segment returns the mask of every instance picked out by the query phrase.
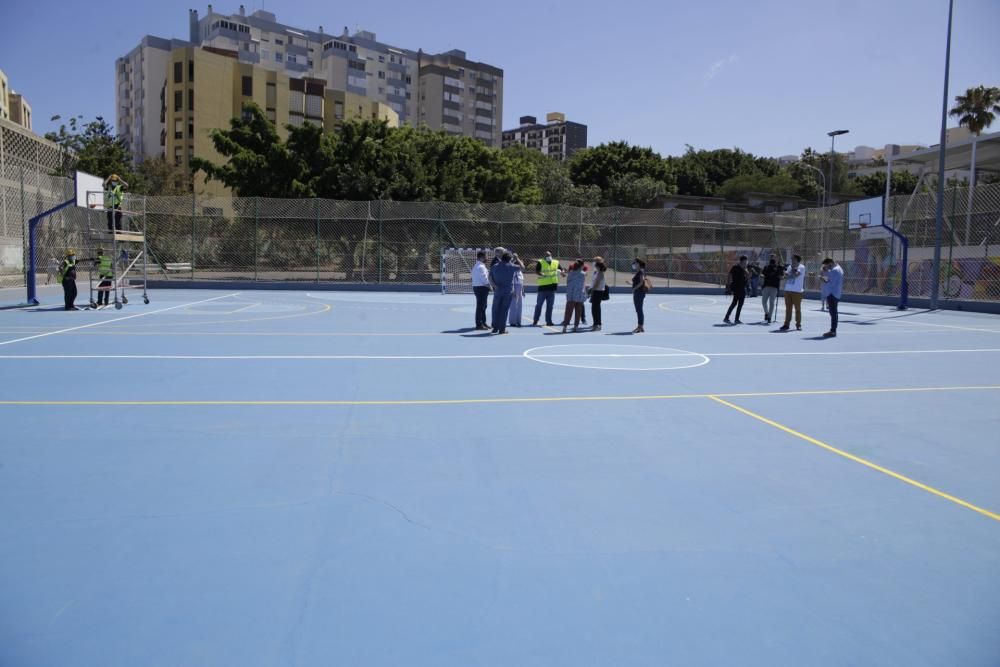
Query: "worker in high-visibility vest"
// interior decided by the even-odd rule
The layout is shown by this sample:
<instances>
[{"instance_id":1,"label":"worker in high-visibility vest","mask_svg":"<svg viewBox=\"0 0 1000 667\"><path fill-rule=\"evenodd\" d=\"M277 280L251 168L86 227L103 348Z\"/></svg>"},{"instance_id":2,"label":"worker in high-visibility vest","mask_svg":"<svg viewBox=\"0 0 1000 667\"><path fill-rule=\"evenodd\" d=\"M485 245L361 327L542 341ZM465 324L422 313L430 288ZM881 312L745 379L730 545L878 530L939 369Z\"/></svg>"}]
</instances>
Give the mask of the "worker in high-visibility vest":
<instances>
[{"instance_id":1,"label":"worker in high-visibility vest","mask_svg":"<svg viewBox=\"0 0 1000 667\"><path fill-rule=\"evenodd\" d=\"M66 251L65 258L60 265L58 273L58 277L62 285L64 293L64 309L68 311L74 310L80 310L73 304L77 295L76 276L76 268L77 262L75 250L71 248Z\"/></svg>"},{"instance_id":2,"label":"worker in high-visibility vest","mask_svg":"<svg viewBox=\"0 0 1000 667\"><path fill-rule=\"evenodd\" d=\"M104 181L105 197L105 207L107 211L108 231L113 233L114 231L122 229L122 213L121 209L124 197L124 190L130 186L117 174L113 174Z\"/></svg>"},{"instance_id":3,"label":"worker in high-visibility vest","mask_svg":"<svg viewBox=\"0 0 1000 667\"><path fill-rule=\"evenodd\" d=\"M99 305L109 305L109 299L112 285L113 271L112 258L104 253L103 249L98 248L95 262L98 275L101 281L98 287L96 303Z\"/></svg>"},{"instance_id":4,"label":"worker in high-visibility vest","mask_svg":"<svg viewBox=\"0 0 1000 667\"><path fill-rule=\"evenodd\" d=\"M545 326L554 326L552 319L552 313L560 274L565 276L565 272L561 269L558 260L553 259L551 252L546 252L545 257L536 263L537 285L537 296L533 319L533 326L537 326L540 318L543 302L546 306L545 315Z\"/></svg>"}]
</instances>

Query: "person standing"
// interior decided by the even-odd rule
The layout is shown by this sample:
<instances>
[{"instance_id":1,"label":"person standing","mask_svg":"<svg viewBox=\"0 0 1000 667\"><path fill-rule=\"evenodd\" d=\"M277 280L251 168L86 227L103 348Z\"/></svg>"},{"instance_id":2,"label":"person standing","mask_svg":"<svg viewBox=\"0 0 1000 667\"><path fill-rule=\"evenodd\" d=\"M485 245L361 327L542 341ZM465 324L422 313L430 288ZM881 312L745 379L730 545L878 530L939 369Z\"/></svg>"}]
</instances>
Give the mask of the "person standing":
<instances>
[{"instance_id":1,"label":"person standing","mask_svg":"<svg viewBox=\"0 0 1000 667\"><path fill-rule=\"evenodd\" d=\"M632 333L640 333L644 332L644 301L647 293L647 289L645 269L646 265L645 261L636 258L633 262L631 267L634 272L631 283L632 287L633 301L636 312L638 324Z\"/></svg>"},{"instance_id":2,"label":"person standing","mask_svg":"<svg viewBox=\"0 0 1000 667\"><path fill-rule=\"evenodd\" d=\"M591 305L591 311L593 324L592 331L600 331L602 328L602 302L608 298L609 289L606 280L605 272L607 268L602 259L598 257L595 261L592 287L589 288Z\"/></svg>"},{"instance_id":3,"label":"person standing","mask_svg":"<svg viewBox=\"0 0 1000 667\"><path fill-rule=\"evenodd\" d=\"M486 253L482 251L478 251L476 257L476 262L472 270L472 285L476 301L475 312L475 330L489 330L486 321L486 311L488 298L490 290L489 272L485 265Z\"/></svg>"},{"instance_id":4,"label":"person standing","mask_svg":"<svg viewBox=\"0 0 1000 667\"><path fill-rule=\"evenodd\" d=\"M524 290L524 262L519 258L517 253L512 253L512 264L516 269L514 277L513 290L509 316L509 325L516 327L522 327Z\"/></svg>"},{"instance_id":5,"label":"person standing","mask_svg":"<svg viewBox=\"0 0 1000 667\"><path fill-rule=\"evenodd\" d=\"M121 208L124 197L124 189L129 187L127 183L116 174L113 174L104 181L104 186L106 193L106 199L108 231L113 232L122 229L122 213Z\"/></svg>"},{"instance_id":6,"label":"person standing","mask_svg":"<svg viewBox=\"0 0 1000 667\"><path fill-rule=\"evenodd\" d=\"M762 270L763 284L762 295L765 323L770 324L774 317L783 269L778 263L776 258L772 256L767 264Z\"/></svg>"},{"instance_id":7,"label":"person standing","mask_svg":"<svg viewBox=\"0 0 1000 667\"><path fill-rule=\"evenodd\" d=\"M831 323L830 330L823 334L824 338L836 337L839 317L838 308L842 296L843 278L843 269L830 257L823 259L821 277L821 297L826 304L830 315Z\"/></svg>"},{"instance_id":8,"label":"person standing","mask_svg":"<svg viewBox=\"0 0 1000 667\"><path fill-rule=\"evenodd\" d=\"M801 306L803 295L806 270L800 255L793 255L791 264L786 271L784 288L785 294L785 319L780 331L789 331L793 309L795 316L796 330L801 331L802 325Z\"/></svg>"},{"instance_id":9,"label":"person standing","mask_svg":"<svg viewBox=\"0 0 1000 667\"><path fill-rule=\"evenodd\" d=\"M539 321L543 303L545 307L545 326L554 326L552 315L559 277L562 272L558 260L553 259L551 252L546 252L544 258L537 263L535 273L539 276L537 282L537 295L532 326L537 326Z\"/></svg>"},{"instance_id":10,"label":"person standing","mask_svg":"<svg viewBox=\"0 0 1000 667\"><path fill-rule=\"evenodd\" d=\"M77 275L76 267L77 263L76 258L76 251L71 248L66 251L66 257L61 264L58 273L58 277L61 283L64 293L64 310L69 311L73 311L80 310L74 304L77 293L76 279Z\"/></svg>"},{"instance_id":11,"label":"person standing","mask_svg":"<svg viewBox=\"0 0 1000 667\"><path fill-rule=\"evenodd\" d=\"M513 294L515 276L517 268L512 262L512 256L507 252L503 252L500 263L494 265L490 271L491 282L494 286L494 295L492 317L492 333L499 334L507 334L506 327Z\"/></svg>"},{"instance_id":12,"label":"person standing","mask_svg":"<svg viewBox=\"0 0 1000 667\"><path fill-rule=\"evenodd\" d=\"M569 324L571 313L574 319L573 332L578 331L584 307L585 293L585 282L584 263L582 259L577 259L570 267L567 277L566 305L564 317L562 324L562 332L565 333Z\"/></svg>"},{"instance_id":13,"label":"person standing","mask_svg":"<svg viewBox=\"0 0 1000 667\"><path fill-rule=\"evenodd\" d=\"M98 275L101 281L97 290L97 297L96 302L98 306L102 305L106 306L109 305L110 294L112 287L113 271L112 260L110 256L104 254L103 249L98 248L95 262Z\"/></svg>"},{"instance_id":14,"label":"person standing","mask_svg":"<svg viewBox=\"0 0 1000 667\"><path fill-rule=\"evenodd\" d=\"M747 266L748 258L744 255L739 257L739 262L731 268L727 280L727 292L732 293L732 300L724 318L724 322L728 324L732 324L730 317L735 307L736 310L735 324L742 324L740 317L743 305L746 297L747 287L749 276Z\"/></svg>"}]
</instances>

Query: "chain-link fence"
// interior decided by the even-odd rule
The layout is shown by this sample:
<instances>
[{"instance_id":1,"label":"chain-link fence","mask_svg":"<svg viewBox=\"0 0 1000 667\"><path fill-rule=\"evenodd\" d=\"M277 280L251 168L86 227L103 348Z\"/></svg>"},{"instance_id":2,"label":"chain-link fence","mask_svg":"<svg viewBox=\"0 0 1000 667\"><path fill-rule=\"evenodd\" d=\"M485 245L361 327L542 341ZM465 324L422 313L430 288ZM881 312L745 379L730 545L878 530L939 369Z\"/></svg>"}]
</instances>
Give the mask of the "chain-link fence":
<instances>
[{"instance_id":1,"label":"chain-link fence","mask_svg":"<svg viewBox=\"0 0 1000 667\"><path fill-rule=\"evenodd\" d=\"M633 257L644 257L656 287L721 287L730 266L743 254L762 263L774 252L786 260L794 253L802 256L810 273L806 289L818 289L817 273L823 257L833 257L845 267L845 293L898 297L902 272L900 245L885 229L847 230L847 206L769 213L641 209L381 201L353 202L312 199L223 198L211 199L188 197L130 197L125 208L144 212L152 278L172 279L356 283L387 285L439 284L443 248L505 246L529 260L550 251L559 259L605 257L614 284L626 285L630 277L628 267ZM946 191L940 295L945 299L1000 301L1000 185L992 185ZM39 172L24 158L7 156L0 166L1 287L24 285L26 219L70 197L71 182ZM935 194L891 197L886 206L886 219L909 238L909 281L911 297L929 296L934 240ZM72 245L86 258L93 250L88 231L105 225L99 213L71 207L42 224L36 244L40 285L47 279L42 271ZM50 169L58 164L59 154L46 157Z\"/></svg>"}]
</instances>

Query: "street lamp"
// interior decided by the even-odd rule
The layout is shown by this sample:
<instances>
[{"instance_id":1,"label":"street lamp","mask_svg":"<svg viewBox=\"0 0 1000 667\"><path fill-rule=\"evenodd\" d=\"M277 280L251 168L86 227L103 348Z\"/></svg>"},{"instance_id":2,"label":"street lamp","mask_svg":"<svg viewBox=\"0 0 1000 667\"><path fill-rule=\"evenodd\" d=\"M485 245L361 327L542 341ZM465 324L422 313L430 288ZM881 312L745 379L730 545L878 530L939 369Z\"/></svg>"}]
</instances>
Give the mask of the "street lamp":
<instances>
[{"instance_id":1,"label":"street lamp","mask_svg":"<svg viewBox=\"0 0 1000 667\"><path fill-rule=\"evenodd\" d=\"M835 137L841 135L847 134L850 130L837 130L826 133L831 137L831 148L830 159L828 169L829 177L827 181L829 188L829 194L825 203L829 205L832 199L833 177L833 163L835 155L834 148Z\"/></svg>"}]
</instances>

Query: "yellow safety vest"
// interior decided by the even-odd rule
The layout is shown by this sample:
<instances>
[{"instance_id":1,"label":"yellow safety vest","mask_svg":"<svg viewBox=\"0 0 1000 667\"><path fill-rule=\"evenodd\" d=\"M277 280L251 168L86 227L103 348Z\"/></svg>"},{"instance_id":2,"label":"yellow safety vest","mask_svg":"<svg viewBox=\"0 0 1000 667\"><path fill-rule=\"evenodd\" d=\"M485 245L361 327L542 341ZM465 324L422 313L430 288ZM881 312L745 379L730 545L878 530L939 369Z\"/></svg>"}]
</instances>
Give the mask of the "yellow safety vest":
<instances>
[{"instance_id":1,"label":"yellow safety vest","mask_svg":"<svg viewBox=\"0 0 1000 667\"><path fill-rule=\"evenodd\" d=\"M112 267L112 261L110 257L105 255L99 255L97 258L97 265L99 277L104 278L110 278L113 276Z\"/></svg>"},{"instance_id":2,"label":"yellow safety vest","mask_svg":"<svg viewBox=\"0 0 1000 667\"><path fill-rule=\"evenodd\" d=\"M109 193L108 191L109 205L115 208L120 208L123 198L123 186L119 183L111 183Z\"/></svg>"},{"instance_id":3,"label":"yellow safety vest","mask_svg":"<svg viewBox=\"0 0 1000 667\"><path fill-rule=\"evenodd\" d=\"M537 281L538 287L558 284L558 275L559 264L557 260L547 261L543 258L539 261L541 268L541 275Z\"/></svg>"}]
</instances>

